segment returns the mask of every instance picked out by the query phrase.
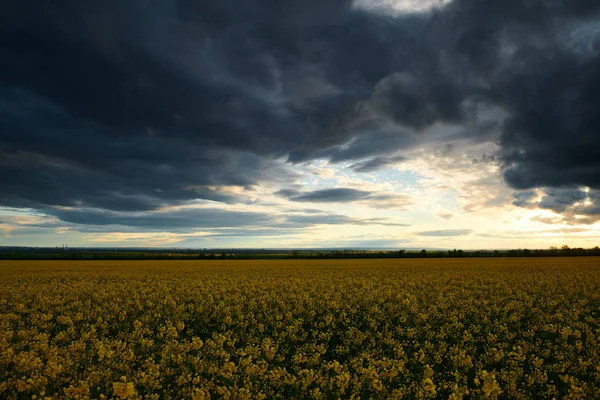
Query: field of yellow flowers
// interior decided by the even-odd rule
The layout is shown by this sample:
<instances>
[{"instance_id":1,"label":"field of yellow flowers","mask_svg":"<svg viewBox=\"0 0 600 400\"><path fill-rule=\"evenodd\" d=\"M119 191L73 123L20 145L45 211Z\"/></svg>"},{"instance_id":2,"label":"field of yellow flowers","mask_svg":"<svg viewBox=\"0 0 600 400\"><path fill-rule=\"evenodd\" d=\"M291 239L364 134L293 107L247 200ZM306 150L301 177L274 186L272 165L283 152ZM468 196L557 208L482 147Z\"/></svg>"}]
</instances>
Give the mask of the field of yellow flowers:
<instances>
[{"instance_id":1,"label":"field of yellow flowers","mask_svg":"<svg viewBox=\"0 0 600 400\"><path fill-rule=\"evenodd\" d=\"M550 398L600 399L600 259L594 258L486 259L191 261L0 261L0 399L122 398L143 399L397 398L422 399L498 398L515 399Z\"/></svg>"}]
</instances>

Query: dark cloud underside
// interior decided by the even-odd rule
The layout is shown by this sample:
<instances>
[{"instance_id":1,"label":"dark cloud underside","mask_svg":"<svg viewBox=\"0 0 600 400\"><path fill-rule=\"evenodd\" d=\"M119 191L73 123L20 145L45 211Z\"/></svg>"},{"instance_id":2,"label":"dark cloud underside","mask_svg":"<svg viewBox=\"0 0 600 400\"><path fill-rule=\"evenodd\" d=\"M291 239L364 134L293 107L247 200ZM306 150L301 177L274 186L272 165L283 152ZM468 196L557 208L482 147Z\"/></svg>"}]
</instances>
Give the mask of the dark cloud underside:
<instances>
[{"instance_id":1,"label":"dark cloud underside","mask_svg":"<svg viewBox=\"0 0 600 400\"><path fill-rule=\"evenodd\" d=\"M276 193L291 200L301 202L351 202L366 199L371 195L371 192L346 188L338 188L336 189L329 189L317 190L303 193L292 190L282 190Z\"/></svg>"},{"instance_id":2,"label":"dark cloud underside","mask_svg":"<svg viewBox=\"0 0 600 400\"><path fill-rule=\"evenodd\" d=\"M277 214L262 212L236 211L217 208L186 208L160 212L121 212L96 209L76 208L78 209L55 209L46 211L60 220L75 225L79 231L81 226L87 226L106 227L119 230L126 228L140 229L152 231L168 231L191 232L204 229L213 231L218 228L254 229L268 227L282 229L299 229L313 227L317 225L371 225L394 226L407 226L386 218L355 218L343 215L323 212L307 214L300 213L290 214ZM56 223L43 223L29 225L43 228L57 228Z\"/></svg>"},{"instance_id":3,"label":"dark cloud underside","mask_svg":"<svg viewBox=\"0 0 600 400\"><path fill-rule=\"evenodd\" d=\"M349 203L360 202L376 208L403 208L413 203L409 196L392 193L380 193L349 188L335 188L331 189L325 189L310 191L300 191L293 189L281 189L274 194L295 202L328 203Z\"/></svg>"},{"instance_id":4,"label":"dark cloud underside","mask_svg":"<svg viewBox=\"0 0 600 400\"><path fill-rule=\"evenodd\" d=\"M584 190L580 188L546 188L541 191L541 197L532 191L526 191L514 194L515 199L514 204L520 207L549 210L561 216L558 221L554 218L536 218L540 222L559 222L560 220L572 224L591 224L600 220L600 190Z\"/></svg>"}]
</instances>

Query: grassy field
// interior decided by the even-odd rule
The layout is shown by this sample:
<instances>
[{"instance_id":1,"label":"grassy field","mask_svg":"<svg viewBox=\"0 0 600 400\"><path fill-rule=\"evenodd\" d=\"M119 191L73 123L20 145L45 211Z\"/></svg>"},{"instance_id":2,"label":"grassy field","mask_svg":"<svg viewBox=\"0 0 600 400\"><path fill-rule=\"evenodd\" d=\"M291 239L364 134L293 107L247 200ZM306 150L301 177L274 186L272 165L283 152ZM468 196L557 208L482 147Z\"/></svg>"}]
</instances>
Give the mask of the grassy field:
<instances>
[{"instance_id":1,"label":"grassy field","mask_svg":"<svg viewBox=\"0 0 600 400\"><path fill-rule=\"evenodd\" d=\"M497 398L516 399L549 398L600 399L600 258L572 258L357 260L158 261L0 261L0 398L123 398L138 399L221 398L244 399L275 398Z\"/></svg>"}]
</instances>

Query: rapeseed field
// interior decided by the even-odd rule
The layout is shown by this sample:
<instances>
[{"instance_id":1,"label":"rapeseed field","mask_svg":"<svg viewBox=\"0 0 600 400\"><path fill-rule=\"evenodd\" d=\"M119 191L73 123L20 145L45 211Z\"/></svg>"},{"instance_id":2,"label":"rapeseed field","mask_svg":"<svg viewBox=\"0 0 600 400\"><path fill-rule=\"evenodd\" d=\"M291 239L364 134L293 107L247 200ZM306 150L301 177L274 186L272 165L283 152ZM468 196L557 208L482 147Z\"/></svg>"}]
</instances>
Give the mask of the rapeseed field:
<instances>
[{"instance_id":1,"label":"rapeseed field","mask_svg":"<svg viewBox=\"0 0 600 400\"><path fill-rule=\"evenodd\" d=\"M256 399L289 398L525 399L542 398L600 399L600 258L488 259L189 261L50 261L0 262L0 399Z\"/></svg>"}]
</instances>

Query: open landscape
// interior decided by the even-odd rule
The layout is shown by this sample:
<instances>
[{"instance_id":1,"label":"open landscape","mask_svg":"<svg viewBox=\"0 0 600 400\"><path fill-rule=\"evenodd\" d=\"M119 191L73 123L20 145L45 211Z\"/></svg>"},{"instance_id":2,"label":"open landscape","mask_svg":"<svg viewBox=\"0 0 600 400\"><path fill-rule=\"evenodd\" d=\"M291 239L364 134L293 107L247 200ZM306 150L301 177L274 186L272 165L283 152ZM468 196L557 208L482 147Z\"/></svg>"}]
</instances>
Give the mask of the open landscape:
<instances>
[{"instance_id":1,"label":"open landscape","mask_svg":"<svg viewBox=\"0 0 600 400\"><path fill-rule=\"evenodd\" d=\"M1 261L0 270L0 397L8 399L126 398L131 399L219 398L242 399L277 398L470 398L511 399L556 398L589 399L600 397L600 257L574 258L283 260L90 261Z\"/></svg>"},{"instance_id":2,"label":"open landscape","mask_svg":"<svg viewBox=\"0 0 600 400\"><path fill-rule=\"evenodd\" d=\"M0 5L0 400L361 399L600 399L600 0L1 0Z\"/></svg>"}]
</instances>

